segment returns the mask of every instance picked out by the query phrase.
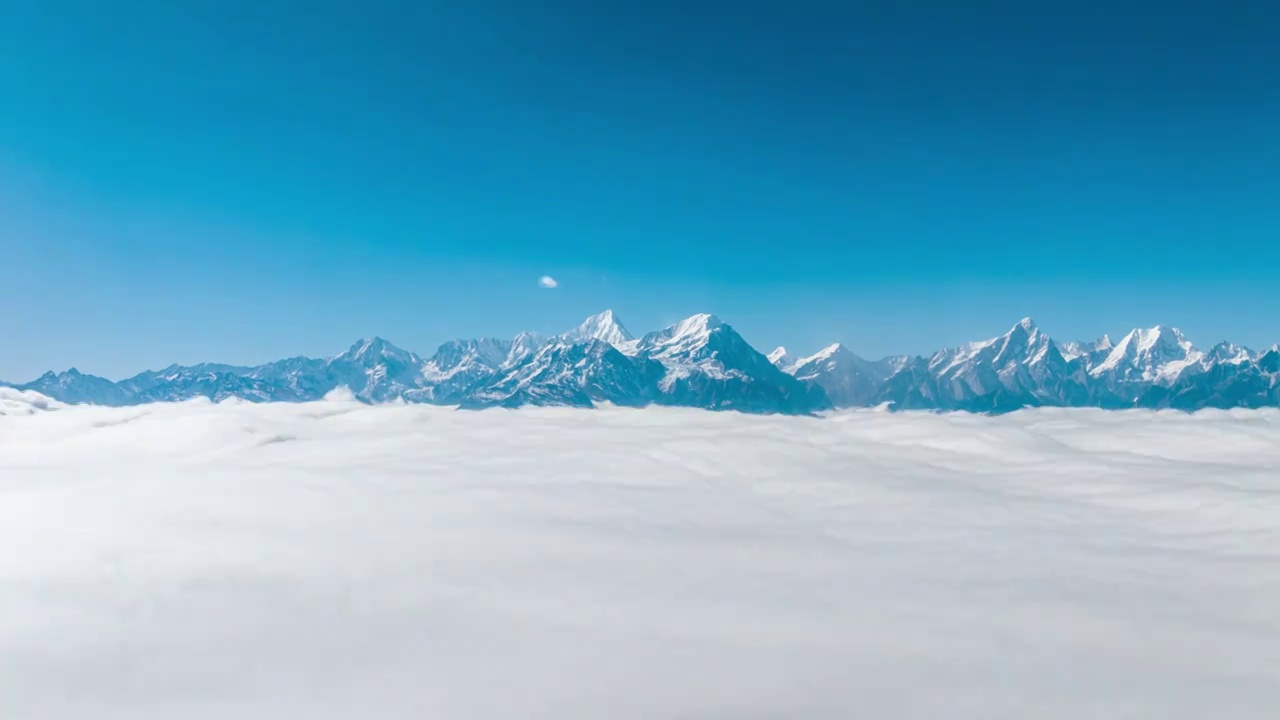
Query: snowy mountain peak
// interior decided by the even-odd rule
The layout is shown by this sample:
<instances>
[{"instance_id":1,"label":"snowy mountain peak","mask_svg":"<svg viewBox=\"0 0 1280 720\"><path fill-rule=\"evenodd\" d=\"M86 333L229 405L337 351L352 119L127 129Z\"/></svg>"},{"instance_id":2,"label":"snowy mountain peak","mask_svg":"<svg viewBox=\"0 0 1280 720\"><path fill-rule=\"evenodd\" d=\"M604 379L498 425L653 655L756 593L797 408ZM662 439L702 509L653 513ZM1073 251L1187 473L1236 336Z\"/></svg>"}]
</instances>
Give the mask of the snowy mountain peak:
<instances>
[{"instance_id":1,"label":"snowy mountain peak","mask_svg":"<svg viewBox=\"0 0 1280 720\"><path fill-rule=\"evenodd\" d=\"M899 409L935 409L1004 412L1030 406L1179 408L1280 406L1280 345L1260 354L1231 343L1222 342L1206 353L1195 348L1177 329L1166 326L1134 329L1114 345L1106 335L1094 342L1056 343L1026 317L1002 335L937 352L929 357L891 357L869 362L836 342L805 358L794 358L781 346L765 357L730 326L709 314L697 314L634 341L611 310L593 316L569 333L549 339L535 333L522 333L511 340L485 338L447 342L427 361L378 337L362 339L334 358L293 357L250 367L208 363L144 372L116 383L69 368L14 387L73 404L130 405L204 397L216 401L233 397L253 402L318 400L338 387L360 402L417 402L473 407L555 404L588 407L599 401L627 405L653 404L769 412L808 413L832 407L873 407L887 402Z\"/></svg>"},{"instance_id":2,"label":"snowy mountain peak","mask_svg":"<svg viewBox=\"0 0 1280 720\"><path fill-rule=\"evenodd\" d=\"M797 377L803 379L815 378L820 375L833 372L862 372L868 364L839 343L834 343L827 346L810 356L799 359L786 371Z\"/></svg>"},{"instance_id":3,"label":"snowy mountain peak","mask_svg":"<svg viewBox=\"0 0 1280 720\"><path fill-rule=\"evenodd\" d=\"M718 318L709 314L697 314L661 330L649 333L635 345L635 352L644 352L656 358L684 355L702 352L715 334L722 328L729 329Z\"/></svg>"},{"instance_id":4,"label":"snowy mountain peak","mask_svg":"<svg viewBox=\"0 0 1280 720\"><path fill-rule=\"evenodd\" d=\"M1059 344L1059 350L1066 361L1070 362L1083 357L1087 367L1092 367L1098 362L1106 358L1114 346L1110 337L1104 334L1100 339L1090 342L1072 341Z\"/></svg>"},{"instance_id":5,"label":"snowy mountain peak","mask_svg":"<svg viewBox=\"0 0 1280 720\"><path fill-rule=\"evenodd\" d=\"M1134 329L1112 348L1107 357L1089 372L1095 377L1110 376L1117 381L1169 382L1178 377L1183 371L1203 358L1203 354L1192 345L1178 329L1162 325L1151 327Z\"/></svg>"},{"instance_id":6,"label":"snowy mountain peak","mask_svg":"<svg viewBox=\"0 0 1280 720\"><path fill-rule=\"evenodd\" d=\"M830 359L840 354L850 353L841 343L833 343L823 348L813 355L799 361L799 364L803 364Z\"/></svg>"},{"instance_id":7,"label":"snowy mountain peak","mask_svg":"<svg viewBox=\"0 0 1280 720\"><path fill-rule=\"evenodd\" d=\"M469 340L455 340L442 344L428 364L442 371L464 365L469 366L475 364L493 369L499 367L507 358L511 350L510 343L493 338L480 338Z\"/></svg>"},{"instance_id":8,"label":"snowy mountain peak","mask_svg":"<svg viewBox=\"0 0 1280 720\"><path fill-rule=\"evenodd\" d=\"M1210 360L1214 362L1233 364L1239 364L1247 362L1253 358L1254 354L1247 348L1230 342L1225 341L1216 345L1207 353L1206 357Z\"/></svg>"},{"instance_id":9,"label":"snowy mountain peak","mask_svg":"<svg viewBox=\"0 0 1280 720\"><path fill-rule=\"evenodd\" d=\"M794 364L794 359L789 354L784 346L779 346L767 355L768 360L777 367L784 369Z\"/></svg>"},{"instance_id":10,"label":"snowy mountain peak","mask_svg":"<svg viewBox=\"0 0 1280 720\"><path fill-rule=\"evenodd\" d=\"M691 316L668 328L674 330L674 336L684 336L708 333L722 326L722 321L716 316L704 313Z\"/></svg>"},{"instance_id":11,"label":"snowy mountain peak","mask_svg":"<svg viewBox=\"0 0 1280 720\"><path fill-rule=\"evenodd\" d=\"M548 339L540 333L532 332L521 332L511 341L509 351L502 364L502 368L509 368L517 365L533 355L540 349L548 344Z\"/></svg>"},{"instance_id":12,"label":"snowy mountain peak","mask_svg":"<svg viewBox=\"0 0 1280 720\"><path fill-rule=\"evenodd\" d=\"M561 340L571 343L599 340L615 346L624 346L634 339L612 310L606 310L588 318L576 328L560 336Z\"/></svg>"},{"instance_id":13,"label":"snowy mountain peak","mask_svg":"<svg viewBox=\"0 0 1280 720\"><path fill-rule=\"evenodd\" d=\"M1157 325L1149 329L1133 331L1137 334L1140 349L1146 350L1156 347L1157 345L1172 346L1190 345L1183 334L1177 328L1161 325Z\"/></svg>"},{"instance_id":14,"label":"snowy mountain peak","mask_svg":"<svg viewBox=\"0 0 1280 720\"><path fill-rule=\"evenodd\" d=\"M403 363L416 363L420 362L416 355L393 344L377 336L362 339L353 344L347 351L333 358L331 362L349 362L361 365L375 364L387 360Z\"/></svg>"}]
</instances>

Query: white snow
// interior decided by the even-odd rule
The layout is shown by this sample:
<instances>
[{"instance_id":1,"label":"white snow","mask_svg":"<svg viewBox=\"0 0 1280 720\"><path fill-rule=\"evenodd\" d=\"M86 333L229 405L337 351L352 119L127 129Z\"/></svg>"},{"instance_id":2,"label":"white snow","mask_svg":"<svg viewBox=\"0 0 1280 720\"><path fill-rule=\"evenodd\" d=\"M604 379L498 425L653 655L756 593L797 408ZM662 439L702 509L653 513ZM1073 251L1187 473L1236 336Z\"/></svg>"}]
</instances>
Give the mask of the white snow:
<instances>
[{"instance_id":1,"label":"white snow","mask_svg":"<svg viewBox=\"0 0 1280 720\"><path fill-rule=\"evenodd\" d=\"M846 375L856 375L862 368L863 363L839 343L835 343L825 347L813 355L799 359L786 371L798 378L804 380L814 380L825 374L836 372L842 372Z\"/></svg>"},{"instance_id":2,"label":"white snow","mask_svg":"<svg viewBox=\"0 0 1280 720\"><path fill-rule=\"evenodd\" d=\"M599 340L610 344L621 349L628 350L634 345L632 336L622 324L611 309L588 318L576 328L560 336L561 341L572 343L593 340Z\"/></svg>"},{"instance_id":3,"label":"white snow","mask_svg":"<svg viewBox=\"0 0 1280 720\"><path fill-rule=\"evenodd\" d=\"M1090 354L1084 342L1077 341L1060 342L1058 346L1060 353L1066 361L1070 362L1080 357Z\"/></svg>"},{"instance_id":4,"label":"white snow","mask_svg":"<svg viewBox=\"0 0 1280 720\"><path fill-rule=\"evenodd\" d=\"M1184 370L1201 363L1204 354L1193 346L1178 329L1158 325L1148 329L1135 329L1125 336L1102 362L1090 370L1090 374L1096 377L1106 374L1119 373L1122 379L1139 379L1146 382L1159 382L1167 384L1178 378Z\"/></svg>"},{"instance_id":5,"label":"white snow","mask_svg":"<svg viewBox=\"0 0 1280 720\"><path fill-rule=\"evenodd\" d=\"M1267 718L1280 700L1280 411L1173 413L1037 410L996 417L857 411L820 418L785 418L671 409L458 411L415 405L368 406L336 398L309 404L176 403L124 408L71 406L44 413L0 416L0 652L0 717L29 719L526 718Z\"/></svg>"},{"instance_id":6,"label":"white snow","mask_svg":"<svg viewBox=\"0 0 1280 720\"><path fill-rule=\"evenodd\" d=\"M648 351L652 357L662 357L689 352L706 344L712 332L724 324L714 315L703 313L691 316L655 333L651 333L641 340L641 349Z\"/></svg>"},{"instance_id":7,"label":"white snow","mask_svg":"<svg viewBox=\"0 0 1280 720\"><path fill-rule=\"evenodd\" d=\"M826 360L842 350L843 346L839 343L834 343L825 347L813 355L802 359L798 364L803 365L818 361Z\"/></svg>"},{"instance_id":8,"label":"white snow","mask_svg":"<svg viewBox=\"0 0 1280 720\"><path fill-rule=\"evenodd\" d=\"M778 346L766 356L770 363L778 367L785 372L789 372L796 365L795 361L784 346Z\"/></svg>"},{"instance_id":9,"label":"white snow","mask_svg":"<svg viewBox=\"0 0 1280 720\"><path fill-rule=\"evenodd\" d=\"M725 369L723 360L714 351L707 356L706 348L714 332L724 325L716 316L704 313L691 316L662 330L650 333L634 343L630 351L634 354L643 353L666 366L667 372L659 387L665 391L670 390L676 380L699 372L716 379L745 376L741 371Z\"/></svg>"}]
</instances>

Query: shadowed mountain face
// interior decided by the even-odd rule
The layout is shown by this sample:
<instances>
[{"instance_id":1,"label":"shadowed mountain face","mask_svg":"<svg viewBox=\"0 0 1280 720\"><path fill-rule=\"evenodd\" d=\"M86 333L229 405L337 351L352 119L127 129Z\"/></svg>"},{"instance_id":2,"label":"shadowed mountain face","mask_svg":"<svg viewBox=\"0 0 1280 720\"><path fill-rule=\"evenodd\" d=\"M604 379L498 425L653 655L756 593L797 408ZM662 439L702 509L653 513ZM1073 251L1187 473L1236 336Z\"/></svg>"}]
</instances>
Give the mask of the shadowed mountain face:
<instances>
[{"instance_id":1,"label":"shadowed mountain face","mask_svg":"<svg viewBox=\"0 0 1280 720\"><path fill-rule=\"evenodd\" d=\"M256 402L316 400L341 387L362 401L430 403L472 408L558 405L588 407L601 403L638 407L653 404L760 413L806 414L834 408L886 405L896 409L949 410L996 413L1041 406L1183 409L1280 406L1280 346L1259 354L1228 342L1200 352L1175 328L1136 329L1114 344L1107 336L1092 342L1057 342L1026 318L999 337L939 351L928 357L899 356L867 361L837 342L808 357L794 357L781 347L764 356L725 322L710 314L699 314L636 339L610 310L556 336L523 333L510 340L489 338L450 340L426 360L379 337L363 339L333 358L296 357L251 367L206 363L144 372L120 382L68 370L13 387L38 392L61 402L120 405L205 398L216 400L234 397Z\"/></svg>"}]
</instances>

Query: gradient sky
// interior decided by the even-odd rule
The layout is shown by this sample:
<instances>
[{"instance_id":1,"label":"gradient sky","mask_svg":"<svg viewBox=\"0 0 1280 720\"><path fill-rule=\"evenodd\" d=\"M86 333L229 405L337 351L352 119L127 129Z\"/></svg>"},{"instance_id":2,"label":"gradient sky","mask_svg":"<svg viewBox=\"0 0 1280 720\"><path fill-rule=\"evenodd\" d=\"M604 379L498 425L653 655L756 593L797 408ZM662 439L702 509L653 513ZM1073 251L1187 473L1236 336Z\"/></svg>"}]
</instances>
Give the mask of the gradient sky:
<instances>
[{"instance_id":1,"label":"gradient sky","mask_svg":"<svg viewBox=\"0 0 1280 720\"><path fill-rule=\"evenodd\" d=\"M921 352L1001 333L1025 314L1062 340L1162 323L1177 325L1202 346L1227 338L1262 348L1280 340L1280 13L1273 2L1178 3L873 2L673 3L519 2L4 2L0 2L0 378L17 382L70 366L114 378L177 361L259 362L296 354L329 355L372 333L424 354L449 337L561 330L609 306L637 333L703 310L717 313L764 351L781 342L802 353L839 339L864 356Z\"/></svg>"}]
</instances>

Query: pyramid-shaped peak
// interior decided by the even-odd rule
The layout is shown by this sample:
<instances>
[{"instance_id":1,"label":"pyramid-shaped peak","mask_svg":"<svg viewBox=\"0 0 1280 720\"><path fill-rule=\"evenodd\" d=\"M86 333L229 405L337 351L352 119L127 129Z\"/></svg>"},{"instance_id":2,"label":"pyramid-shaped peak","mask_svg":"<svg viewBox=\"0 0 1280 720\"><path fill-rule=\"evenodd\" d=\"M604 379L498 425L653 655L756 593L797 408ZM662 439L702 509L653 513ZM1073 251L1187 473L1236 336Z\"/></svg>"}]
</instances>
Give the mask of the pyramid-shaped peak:
<instances>
[{"instance_id":1,"label":"pyramid-shaped peak","mask_svg":"<svg viewBox=\"0 0 1280 720\"><path fill-rule=\"evenodd\" d=\"M348 350L334 359L359 363L375 362L383 358L394 359L405 361L412 359L413 354L378 336L371 336L357 341L350 346Z\"/></svg>"},{"instance_id":2,"label":"pyramid-shaped peak","mask_svg":"<svg viewBox=\"0 0 1280 720\"><path fill-rule=\"evenodd\" d=\"M1039 328L1032 318L1028 317L1024 317L1015 324L1003 337L1008 338L1019 336L1030 338L1037 337L1040 333Z\"/></svg>"},{"instance_id":3,"label":"pyramid-shaped peak","mask_svg":"<svg viewBox=\"0 0 1280 720\"><path fill-rule=\"evenodd\" d=\"M767 355L767 359L773 364L779 366L785 366L790 364L792 359L785 346L779 346Z\"/></svg>"},{"instance_id":4,"label":"pyramid-shaped peak","mask_svg":"<svg viewBox=\"0 0 1280 720\"><path fill-rule=\"evenodd\" d=\"M597 340L616 345L629 342L634 338L618 318L612 309L608 309L602 312L587 318L578 326L561 336L562 340L570 342L583 342L589 340Z\"/></svg>"}]
</instances>

